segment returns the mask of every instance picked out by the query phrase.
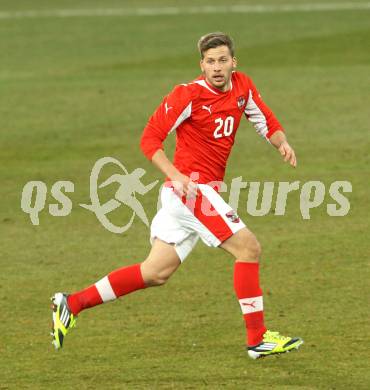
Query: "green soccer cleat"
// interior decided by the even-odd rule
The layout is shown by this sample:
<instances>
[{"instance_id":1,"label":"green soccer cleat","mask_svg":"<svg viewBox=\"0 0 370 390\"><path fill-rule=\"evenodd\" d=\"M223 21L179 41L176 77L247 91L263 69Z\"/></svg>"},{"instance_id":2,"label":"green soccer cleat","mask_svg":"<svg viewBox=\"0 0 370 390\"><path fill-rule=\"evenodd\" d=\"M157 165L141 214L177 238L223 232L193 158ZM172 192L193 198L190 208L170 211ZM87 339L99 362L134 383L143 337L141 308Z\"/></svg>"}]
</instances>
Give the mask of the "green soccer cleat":
<instances>
[{"instance_id":1,"label":"green soccer cleat","mask_svg":"<svg viewBox=\"0 0 370 390\"><path fill-rule=\"evenodd\" d=\"M289 352L294 349L298 349L302 345L304 341L300 338L293 338L281 335L277 332L267 330L263 336L263 341L259 344L255 346L251 347L247 347L248 354L252 359L256 359L261 358L267 356L275 355L284 353Z\"/></svg>"},{"instance_id":2,"label":"green soccer cleat","mask_svg":"<svg viewBox=\"0 0 370 390\"><path fill-rule=\"evenodd\" d=\"M69 329L75 327L77 317L73 315L73 314L69 308L67 301L67 294L63 293L55 293L51 299L52 303L51 307L53 312L52 313L52 322L53 320L51 336L53 337L52 343L57 350L62 348L65 335L68 333Z\"/></svg>"}]
</instances>

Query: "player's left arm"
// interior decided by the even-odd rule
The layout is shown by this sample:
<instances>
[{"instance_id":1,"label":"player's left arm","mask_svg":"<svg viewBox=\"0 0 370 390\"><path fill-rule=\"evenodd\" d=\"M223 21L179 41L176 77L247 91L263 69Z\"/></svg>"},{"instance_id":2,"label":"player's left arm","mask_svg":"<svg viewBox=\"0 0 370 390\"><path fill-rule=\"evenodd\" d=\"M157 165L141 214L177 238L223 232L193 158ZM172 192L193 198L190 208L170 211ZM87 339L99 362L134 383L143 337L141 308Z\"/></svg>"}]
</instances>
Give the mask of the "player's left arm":
<instances>
[{"instance_id":1,"label":"player's left arm","mask_svg":"<svg viewBox=\"0 0 370 390\"><path fill-rule=\"evenodd\" d=\"M260 94L251 79L247 77L249 89L249 93L247 103L245 109L245 114L247 118L254 126L257 132L274 146L275 146L283 157L285 162L289 162L291 166L296 167L297 161L294 150L289 144L285 134L283 128L269 107L263 101Z\"/></svg>"},{"instance_id":2,"label":"player's left arm","mask_svg":"<svg viewBox=\"0 0 370 390\"><path fill-rule=\"evenodd\" d=\"M270 137L269 140L272 145L276 147L284 159L285 162L289 162L291 166L296 167L297 165L297 161L294 149L291 147L287 140L286 136L284 132L280 130L276 130Z\"/></svg>"}]
</instances>

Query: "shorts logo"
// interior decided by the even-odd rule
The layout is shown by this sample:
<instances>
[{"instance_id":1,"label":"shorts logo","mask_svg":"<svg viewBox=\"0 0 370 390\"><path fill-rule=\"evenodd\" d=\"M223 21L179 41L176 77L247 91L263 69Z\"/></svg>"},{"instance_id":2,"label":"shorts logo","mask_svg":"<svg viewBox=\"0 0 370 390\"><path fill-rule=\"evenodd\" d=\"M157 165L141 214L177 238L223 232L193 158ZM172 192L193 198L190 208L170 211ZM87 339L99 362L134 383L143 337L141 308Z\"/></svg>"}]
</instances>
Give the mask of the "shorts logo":
<instances>
[{"instance_id":1,"label":"shorts logo","mask_svg":"<svg viewBox=\"0 0 370 390\"><path fill-rule=\"evenodd\" d=\"M237 214L234 210L232 210L226 213L226 217L232 222L235 223L239 223L240 221L240 219Z\"/></svg>"},{"instance_id":2,"label":"shorts logo","mask_svg":"<svg viewBox=\"0 0 370 390\"><path fill-rule=\"evenodd\" d=\"M241 112L244 108L246 101L245 97L242 95L237 98L237 104L240 111L241 109Z\"/></svg>"}]
</instances>

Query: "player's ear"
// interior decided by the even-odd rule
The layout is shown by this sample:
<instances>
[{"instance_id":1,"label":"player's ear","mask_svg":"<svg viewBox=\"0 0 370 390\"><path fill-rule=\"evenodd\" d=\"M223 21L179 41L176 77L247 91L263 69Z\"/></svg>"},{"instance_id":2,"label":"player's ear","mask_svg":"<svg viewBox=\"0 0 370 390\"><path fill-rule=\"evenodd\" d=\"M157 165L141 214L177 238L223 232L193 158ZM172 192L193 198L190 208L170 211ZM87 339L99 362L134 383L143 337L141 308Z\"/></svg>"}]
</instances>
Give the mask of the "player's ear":
<instances>
[{"instance_id":1,"label":"player's ear","mask_svg":"<svg viewBox=\"0 0 370 390\"><path fill-rule=\"evenodd\" d=\"M236 57L233 57L232 61L233 63L233 69L236 69L237 67L237 61Z\"/></svg>"},{"instance_id":2,"label":"player's ear","mask_svg":"<svg viewBox=\"0 0 370 390\"><path fill-rule=\"evenodd\" d=\"M202 72L204 72L203 61L203 59L201 59L200 62L200 68Z\"/></svg>"}]
</instances>

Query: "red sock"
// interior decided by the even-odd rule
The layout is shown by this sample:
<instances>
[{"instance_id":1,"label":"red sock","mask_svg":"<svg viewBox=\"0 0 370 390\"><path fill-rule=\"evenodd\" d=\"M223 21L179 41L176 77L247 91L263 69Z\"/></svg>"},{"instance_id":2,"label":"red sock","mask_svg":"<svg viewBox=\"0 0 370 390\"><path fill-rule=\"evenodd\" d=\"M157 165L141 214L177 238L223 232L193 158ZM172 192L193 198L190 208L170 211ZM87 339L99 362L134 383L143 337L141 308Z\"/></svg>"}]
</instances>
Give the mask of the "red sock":
<instances>
[{"instance_id":1,"label":"red sock","mask_svg":"<svg viewBox=\"0 0 370 390\"><path fill-rule=\"evenodd\" d=\"M247 334L247 344L250 346L254 346L262 342L263 335L267 329L264 327L263 302L262 291L259 285L259 264L257 263L236 262L234 269L234 289L239 300L246 326Z\"/></svg>"},{"instance_id":2,"label":"red sock","mask_svg":"<svg viewBox=\"0 0 370 390\"><path fill-rule=\"evenodd\" d=\"M131 266L123 267L112 272L94 284L76 293L69 295L67 302L73 314L76 315L83 310L117 298L130 293L136 290L145 288L145 287L140 268L140 264L136 264Z\"/></svg>"}]
</instances>

